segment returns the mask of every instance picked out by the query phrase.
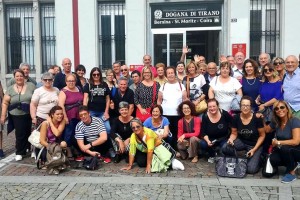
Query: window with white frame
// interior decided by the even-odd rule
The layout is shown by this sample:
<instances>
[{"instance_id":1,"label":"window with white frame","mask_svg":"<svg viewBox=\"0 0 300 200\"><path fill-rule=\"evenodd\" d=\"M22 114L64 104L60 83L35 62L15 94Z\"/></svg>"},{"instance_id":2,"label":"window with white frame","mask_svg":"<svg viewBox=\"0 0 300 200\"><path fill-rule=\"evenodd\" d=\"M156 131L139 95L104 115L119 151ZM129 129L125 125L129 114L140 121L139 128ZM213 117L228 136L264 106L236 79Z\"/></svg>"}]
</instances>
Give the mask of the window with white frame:
<instances>
[{"instance_id":1,"label":"window with white frame","mask_svg":"<svg viewBox=\"0 0 300 200\"><path fill-rule=\"evenodd\" d=\"M41 14L40 12L41 18L41 28L42 56L42 72L44 72L48 70L50 66L55 65L56 63L56 33L55 12L55 8L54 4L41 4Z\"/></svg>"},{"instance_id":2,"label":"window with white frame","mask_svg":"<svg viewBox=\"0 0 300 200\"><path fill-rule=\"evenodd\" d=\"M34 56L34 42L35 42L33 34L33 14L32 5L6 5L6 33L7 55L7 63L8 61L7 72L12 73L14 69L18 69L21 62L25 62L29 63L33 72L35 71Z\"/></svg>"},{"instance_id":3,"label":"window with white frame","mask_svg":"<svg viewBox=\"0 0 300 200\"><path fill-rule=\"evenodd\" d=\"M99 2L98 7L98 22L99 44L99 58L100 68L105 69L111 68L113 62L119 60L117 61L125 62L125 2Z\"/></svg>"}]
</instances>

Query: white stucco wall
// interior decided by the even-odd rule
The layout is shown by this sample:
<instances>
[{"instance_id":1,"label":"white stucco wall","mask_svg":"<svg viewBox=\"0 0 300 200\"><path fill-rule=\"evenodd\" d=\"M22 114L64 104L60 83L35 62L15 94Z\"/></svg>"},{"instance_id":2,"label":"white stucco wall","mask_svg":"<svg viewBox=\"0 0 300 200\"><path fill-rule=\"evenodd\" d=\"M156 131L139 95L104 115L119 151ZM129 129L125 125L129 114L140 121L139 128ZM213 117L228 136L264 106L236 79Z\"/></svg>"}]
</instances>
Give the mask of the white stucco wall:
<instances>
[{"instance_id":1,"label":"white stucco wall","mask_svg":"<svg viewBox=\"0 0 300 200\"><path fill-rule=\"evenodd\" d=\"M56 34L57 56L57 63L60 67L63 58L67 57L71 59L72 63L74 63L74 53L73 32L73 17L72 4L72 0L56 0L55 3L56 26Z\"/></svg>"},{"instance_id":2,"label":"white stucco wall","mask_svg":"<svg viewBox=\"0 0 300 200\"><path fill-rule=\"evenodd\" d=\"M98 25L97 16L97 1L84 0L80 0L78 1L79 23L79 35L80 57L80 63L84 65L85 66L87 70L86 77L89 77L90 70L94 67L98 66L99 65L98 60L98 38L97 29Z\"/></svg>"},{"instance_id":3,"label":"white stucco wall","mask_svg":"<svg viewBox=\"0 0 300 200\"><path fill-rule=\"evenodd\" d=\"M299 11L300 1L298 0L284 0L286 1L281 1L282 5L282 9L283 11L281 15L282 20L281 23L282 27L281 28L281 56L284 58L288 56L289 55L294 55L298 56L300 52L300 35L299 37L300 29L299 25L300 17Z\"/></svg>"},{"instance_id":4,"label":"white stucco wall","mask_svg":"<svg viewBox=\"0 0 300 200\"><path fill-rule=\"evenodd\" d=\"M126 64L141 64L142 62L142 58L145 54L150 52L146 52L146 26L147 28L146 21L146 1L144 0L126 0Z\"/></svg>"},{"instance_id":5,"label":"white stucco wall","mask_svg":"<svg viewBox=\"0 0 300 200\"><path fill-rule=\"evenodd\" d=\"M250 6L250 0L229 0L228 3L228 13L229 27L228 32L229 38L229 42L228 46L230 54L232 53L231 50L232 44L241 43L246 43L246 57L249 57L249 52L250 48L249 43L250 21L249 16L250 18L250 12L249 14ZM231 22L231 19L235 19L238 21L234 22Z\"/></svg>"}]
</instances>

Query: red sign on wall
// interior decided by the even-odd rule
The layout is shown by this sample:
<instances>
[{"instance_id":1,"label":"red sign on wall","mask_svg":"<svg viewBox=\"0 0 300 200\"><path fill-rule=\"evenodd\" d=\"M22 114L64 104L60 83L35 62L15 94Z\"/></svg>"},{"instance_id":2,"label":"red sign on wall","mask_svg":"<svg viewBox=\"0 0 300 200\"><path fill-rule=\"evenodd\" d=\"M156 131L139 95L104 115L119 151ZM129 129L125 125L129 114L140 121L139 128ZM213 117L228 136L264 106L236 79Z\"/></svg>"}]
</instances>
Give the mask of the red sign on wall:
<instances>
[{"instance_id":1,"label":"red sign on wall","mask_svg":"<svg viewBox=\"0 0 300 200\"><path fill-rule=\"evenodd\" d=\"M237 52L241 52L246 56L247 56L246 53L246 43L242 43L238 44L232 44L232 55L234 56Z\"/></svg>"}]
</instances>

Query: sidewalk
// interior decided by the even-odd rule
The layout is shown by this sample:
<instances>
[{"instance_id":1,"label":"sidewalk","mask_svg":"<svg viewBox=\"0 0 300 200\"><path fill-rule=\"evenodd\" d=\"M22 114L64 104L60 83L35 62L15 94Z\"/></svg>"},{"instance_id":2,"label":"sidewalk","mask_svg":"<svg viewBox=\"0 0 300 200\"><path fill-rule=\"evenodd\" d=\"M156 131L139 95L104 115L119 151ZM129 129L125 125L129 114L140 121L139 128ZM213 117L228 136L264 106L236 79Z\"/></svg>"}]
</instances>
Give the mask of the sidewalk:
<instances>
[{"instance_id":1,"label":"sidewalk","mask_svg":"<svg viewBox=\"0 0 300 200\"><path fill-rule=\"evenodd\" d=\"M106 164L102 162L100 169L93 171L88 171L84 169L69 169L58 175L54 175L48 176L46 171L37 169L33 158L28 157L18 162L14 161L14 154L9 155L7 152L13 153L14 149L14 134L8 136L4 136L5 140L4 147L5 153L9 156L0 161L0 199L141 199L145 200L152 199L241 199L300 199L300 181L296 181L291 184L284 184L280 183L281 176L276 176L270 179L264 179L261 175L261 171L254 175L248 175L243 179L220 178L216 176L214 165L209 163L202 158L198 163L194 164L187 160L182 161L185 167L185 171L179 171L171 170L166 173L157 173L145 174L144 169L136 166L131 171L125 171L119 170L126 165L124 160L117 164L113 163Z\"/></svg>"}]
</instances>

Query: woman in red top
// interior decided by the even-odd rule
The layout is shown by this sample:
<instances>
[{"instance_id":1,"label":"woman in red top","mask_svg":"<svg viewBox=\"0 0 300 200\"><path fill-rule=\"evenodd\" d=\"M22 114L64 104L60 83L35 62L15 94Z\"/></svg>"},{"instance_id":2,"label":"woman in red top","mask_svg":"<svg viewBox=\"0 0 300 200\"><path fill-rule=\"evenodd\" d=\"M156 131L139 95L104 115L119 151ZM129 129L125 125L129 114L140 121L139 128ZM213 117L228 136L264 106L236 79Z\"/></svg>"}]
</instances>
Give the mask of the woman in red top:
<instances>
[{"instance_id":1,"label":"woman in red top","mask_svg":"<svg viewBox=\"0 0 300 200\"><path fill-rule=\"evenodd\" d=\"M178 107L177 111L179 115L181 118L178 122L178 139L177 144L178 150L182 159L192 158L192 163L197 163L198 161L198 145L200 140L199 137L200 133L201 121L199 117L195 117L197 116L195 108L195 105L190 101L183 101Z\"/></svg>"}]
</instances>

